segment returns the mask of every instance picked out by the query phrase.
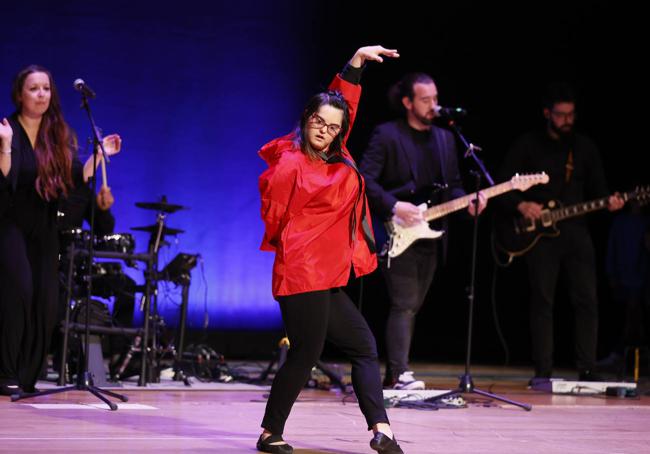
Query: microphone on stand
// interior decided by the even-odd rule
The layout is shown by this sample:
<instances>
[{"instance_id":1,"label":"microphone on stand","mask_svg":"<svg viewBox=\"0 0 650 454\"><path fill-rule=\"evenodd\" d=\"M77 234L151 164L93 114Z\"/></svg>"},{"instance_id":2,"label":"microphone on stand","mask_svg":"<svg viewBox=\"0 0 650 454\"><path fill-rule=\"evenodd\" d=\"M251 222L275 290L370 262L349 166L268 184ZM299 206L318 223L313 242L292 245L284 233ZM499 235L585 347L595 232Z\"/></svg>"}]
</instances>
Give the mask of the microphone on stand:
<instances>
[{"instance_id":1,"label":"microphone on stand","mask_svg":"<svg viewBox=\"0 0 650 454\"><path fill-rule=\"evenodd\" d=\"M459 118L467 116L467 110L463 108L457 107L450 107L436 106L435 109L436 116L440 117L451 118Z\"/></svg>"},{"instance_id":2,"label":"microphone on stand","mask_svg":"<svg viewBox=\"0 0 650 454\"><path fill-rule=\"evenodd\" d=\"M83 79L79 78L73 82L73 86L75 90L79 92L84 96L90 99L94 99L96 97L96 93L85 83Z\"/></svg>"}]
</instances>

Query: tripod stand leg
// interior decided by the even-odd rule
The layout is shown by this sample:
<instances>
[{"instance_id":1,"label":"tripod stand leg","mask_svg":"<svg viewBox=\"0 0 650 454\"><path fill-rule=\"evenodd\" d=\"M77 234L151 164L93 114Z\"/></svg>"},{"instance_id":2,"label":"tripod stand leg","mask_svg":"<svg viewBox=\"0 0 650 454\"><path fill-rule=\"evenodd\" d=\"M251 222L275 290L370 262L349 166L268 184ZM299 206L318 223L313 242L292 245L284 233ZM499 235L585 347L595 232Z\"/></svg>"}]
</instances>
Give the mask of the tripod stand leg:
<instances>
[{"instance_id":1,"label":"tripod stand leg","mask_svg":"<svg viewBox=\"0 0 650 454\"><path fill-rule=\"evenodd\" d=\"M114 411L118 409L117 405L109 401L103 394L119 399L124 402L128 402L128 397L123 395L99 388L92 385L92 376L87 372L85 372L77 378L78 384L61 388L42 391L34 393L27 393L12 395L11 400L12 402L28 398L57 394L69 391L87 391L91 393L108 405L111 410Z\"/></svg>"},{"instance_id":2,"label":"tripod stand leg","mask_svg":"<svg viewBox=\"0 0 650 454\"><path fill-rule=\"evenodd\" d=\"M532 405L528 404L521 403L514 401L508 399L479 389L474 389L472 392L476 393L485 397L491 398L500 401L522 408L527 411L532 411Z\"/></svg>"},{"instance_id":3,"label":"tripod stand leg","mask_svg":"<svg viewBox=\"0 0 650 454\"><path fill-rule=\"evenodd\" d=\"M114 398L121 400L122 402L126 402L129 400L127 396L107 390L106 389L98 388L94 387L94 388L97 392L102 393Z\"/></svg>"},{"instance_id":4,"label":"tripod stand leg","mask_svg":"<svg viewBox=\"0 0 650 454\"><path fill-rule=\"evenodd\" d=\"M91 386L87 388L87 390L108 405L111 411L116 411L118 408L116 404L110 401L99 392L97 388Z\"/></svg>"},{"instance_id":5,"label":"tripod stand leg","mask_svg":"<svg viewBox=\"0 0 650 454\"><path fill-rule=\"evenodd\" d=\"M184 348L185 330L189 297L189 288L190 286L189 275L183 275L182 292L182 300L180 314L179 331L176 340L176 344L178 348L175 356L174 367L173 365L174 373L173 380L178 381L183 381L186 386L191 386L189 381L182 368L182 360Z\"/></svg>"},{"instance_id":6,"label":"tripod stand leg","mask_svg":"<svg viewBox=\"0 0 650 454\"><path fill-rule=\"evenodd\" d=\"M456 394L466 394L475 393L485 397L501 401L521 408L527 411L533 410L531 405L510 400L501 396L484 391L474 387L474 384L471 375L466 373L460 377L460 381L459 385L456 389L428 399L426 401L434 403L437 401Z\"/></svg>"}]
</instances>

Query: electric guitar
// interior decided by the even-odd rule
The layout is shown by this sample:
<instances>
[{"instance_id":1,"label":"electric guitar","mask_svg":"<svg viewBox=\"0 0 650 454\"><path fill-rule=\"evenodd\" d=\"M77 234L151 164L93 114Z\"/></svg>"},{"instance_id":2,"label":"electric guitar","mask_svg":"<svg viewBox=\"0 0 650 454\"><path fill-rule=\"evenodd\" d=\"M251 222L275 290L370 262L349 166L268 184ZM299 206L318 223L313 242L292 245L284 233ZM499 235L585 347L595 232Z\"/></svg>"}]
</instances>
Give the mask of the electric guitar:
<instances>
[{"instance_id":1,"label":"electric guitar","mask_svg":"<svg viewBox=\"0 0 650 454\"><path fill-rule=\"evenodd\" d=\"M607 208L609 196L568 206L562 206L560 202L553 200L546 203L539 219L533 220L519 216L513 219L495 219L494 238L496 249L500 252L508 255L508 263L515 257L523 255L532 249L542 237L556 237L561 234L556 224L565 219L572 218ZM650 187L639 187L633 191L621 194L621 198L626 201L636 200L644 204L650 200Z\"/></svg>"},{"instance_id":2,"label":"electric guitar","mask_svg":"<svg viewBox=\"0 0 650 454\"><path fill-rule=\"evenodd\" d=\"M385 247L385 251L390 259L400 255L414 242L421 239L436 239L443 235L444 231L431 229L428 222L441 218L451 213L468 207L475 194L471 194L428 208L426 204L418 205L422 212L423 221L411 226L404 226L396 216L384 223L388 234L388 241ZM508 181L493 186L480 191L487 199L514 190L524 191L534 185L547 183L550 179L546 173L516 175Z\"/></svg>"}]
</instances>

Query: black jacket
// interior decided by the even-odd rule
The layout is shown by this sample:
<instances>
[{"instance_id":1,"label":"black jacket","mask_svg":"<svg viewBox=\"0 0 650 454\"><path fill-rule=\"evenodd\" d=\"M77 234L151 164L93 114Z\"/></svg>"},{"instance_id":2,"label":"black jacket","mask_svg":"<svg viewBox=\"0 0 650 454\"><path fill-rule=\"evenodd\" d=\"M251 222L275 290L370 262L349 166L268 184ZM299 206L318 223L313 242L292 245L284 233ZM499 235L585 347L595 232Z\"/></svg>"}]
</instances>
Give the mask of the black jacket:
<instances>
[{"instance_id":1,"label":"black jacket","mask_svg":"<svg viewBox=\"0 0 650 454\"><path fill-rule=\"evenodd\" d=\"M392 217L392 208L397 201L408 201L414 203L421 203L416 197L435 183L448 185L447 189L441 191L438 202L442 202L460 197L465 195L458 166L456 144L452 133L436 126L432 127L427 149L434 153L433 160L438 164L441 181L427 181L418 167L416 158L419 153L408 124L403 118L376 126L368 146L361 160L360 169L365 179L370 208L374 215L384 221ZM448 221L443 217L441 228L446 231Z\"/></svg>"}]
</instances>

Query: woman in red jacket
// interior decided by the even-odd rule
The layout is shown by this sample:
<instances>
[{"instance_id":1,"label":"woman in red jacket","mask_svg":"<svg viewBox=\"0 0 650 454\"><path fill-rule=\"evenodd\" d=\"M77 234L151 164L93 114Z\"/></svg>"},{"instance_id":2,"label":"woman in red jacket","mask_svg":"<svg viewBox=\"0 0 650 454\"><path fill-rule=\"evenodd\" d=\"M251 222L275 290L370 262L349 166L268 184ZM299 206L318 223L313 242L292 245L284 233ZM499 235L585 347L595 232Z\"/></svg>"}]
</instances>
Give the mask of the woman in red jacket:
<instances>
[{"instance_id":1,"label":"woman in red jacket","mask_svg":"<svg viewBox=\"0 0 650 454\"><path fill-rule=\"evenodd\" d=\"M279 303L291 346L287 360L278 372L274 380L262 424L263 431L256 446L261 451L275 453L291 453L294 449L282 439L285 422L295 401L321 354L326 339L336 345L351 358L353 386L368 426L375 434L369 446L382 453L403 453L393 436L383 404L383 396L375 340L363 317L341 288L347 284L351 271L357 277L373 272L377 265L364 182L345 144L354 120L361 93L359 82L364 64L367 60L382 62L382 56L399 57L397 51L377 46L361 47L329 86L329 90L312 97L304 108L297 131L267 143L258 153L270 166L259 178L262 207L261 212L266 228L261 250L276 252L273 273L273 294Z\"/></svg>"}]
</instances>

